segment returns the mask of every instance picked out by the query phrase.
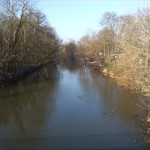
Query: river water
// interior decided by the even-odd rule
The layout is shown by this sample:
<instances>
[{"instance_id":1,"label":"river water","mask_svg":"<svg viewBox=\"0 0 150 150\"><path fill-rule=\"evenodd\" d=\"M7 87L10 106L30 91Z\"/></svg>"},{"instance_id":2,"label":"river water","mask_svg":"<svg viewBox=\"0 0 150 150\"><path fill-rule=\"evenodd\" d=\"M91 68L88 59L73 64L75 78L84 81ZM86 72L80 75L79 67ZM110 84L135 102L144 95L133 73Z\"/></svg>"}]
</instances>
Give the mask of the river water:
<instances>
[{"instance_id":1,"label":"river water","mask_svg":"<svg viewBox=\"0 0 150 150\"><path fill-rule=\"evenodd\" d=\"M53 73L47 68L33 76L34 76L34 80L27 79L28 81L21 82L17 85L12 86L6 89L1 89L0 94L0 149L42 149L112 149L125 150L130 149L135 150L150 149L150 145L145 142L143 135L141 132L142 128L142 118L147 116L147 112L140 107L139 95L131 94L130 92L119 87L111 80L105 77L98 72L90 70L87 68L82 68L70 69L63 67L58 67L58 70Z\"/></svg>"}]
</instances>

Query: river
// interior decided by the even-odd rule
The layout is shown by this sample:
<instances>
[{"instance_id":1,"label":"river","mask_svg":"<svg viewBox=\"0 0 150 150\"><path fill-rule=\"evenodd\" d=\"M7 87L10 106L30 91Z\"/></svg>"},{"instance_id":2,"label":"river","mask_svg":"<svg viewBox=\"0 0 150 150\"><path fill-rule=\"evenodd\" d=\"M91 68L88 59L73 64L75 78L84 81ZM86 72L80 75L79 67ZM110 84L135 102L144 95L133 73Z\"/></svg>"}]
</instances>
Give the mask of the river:
<instances>
[{"instance_id":1,"label":"river","mask_svg":"<svg viewBox=\"0 0 150 150\"><path fill-rule=\"evenodd\" d=\"M142 120L147 114L146 110L141 109L140 105L139 95L130 93L129 91L117 86L113 80L105 77L98 72L85 68L73 68L60 67L53 73L47 68L43 69L41 72L34 75L34 80L29 78L28 80L19 83L6 89L1 89L0 94L0 149L35 149L80 149L110 149L119 150L123 149L125 150L130 149L135 150L150 149L150 145L145 142L142 132Z\"/></svg>"}]
</instances>

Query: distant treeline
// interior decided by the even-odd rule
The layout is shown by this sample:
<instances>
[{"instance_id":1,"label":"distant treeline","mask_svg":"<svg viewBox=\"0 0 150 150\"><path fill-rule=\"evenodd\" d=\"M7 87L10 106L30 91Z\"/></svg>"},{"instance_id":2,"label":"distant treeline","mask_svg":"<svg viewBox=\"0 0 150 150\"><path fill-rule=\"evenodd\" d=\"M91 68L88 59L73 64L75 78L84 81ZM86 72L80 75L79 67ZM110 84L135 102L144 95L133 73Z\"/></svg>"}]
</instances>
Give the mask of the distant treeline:
<instances>
[{"instance_id":1,"label":"distant treeline","mask_svg":"<svg viewBox=\"0 0 150 150\"><path fill-rule=\"evenodd\" d=\"M31 69L35 66L39 66L47 62L52 62L56 61L60 47L60 41L55 32L54 28L50 26L47 22L46 17L41 11L34 9L35 5L32 1L28 0L1 0L0 3L0 80L8 80L14 77L14 76L19 70L27 67L29 70L29 66L32 66Z\"/></svg>"},{"instance_id":2,"label":"distant treeline","mask_svg":"<svg viewBox=\"0 0 150 150\"><path fill-rule=\"evenodd\" d=\"M105 12L99 22L100 26L100 30L96 33L88 34L82 37L77 43L71 41L68 45L74 45L77 47L71 52L75 51L75 55L79 57L82 60L88 61L86 62L94 61L105 70L104 72L114 78L122 85L128 88L138 91L143 92L145 95L150 96L150 9L147 8L140 10L139 9L136 13L119 16L114 12ZM68 54L71 55L70 51Z\"/></svg>"}]
</instances>

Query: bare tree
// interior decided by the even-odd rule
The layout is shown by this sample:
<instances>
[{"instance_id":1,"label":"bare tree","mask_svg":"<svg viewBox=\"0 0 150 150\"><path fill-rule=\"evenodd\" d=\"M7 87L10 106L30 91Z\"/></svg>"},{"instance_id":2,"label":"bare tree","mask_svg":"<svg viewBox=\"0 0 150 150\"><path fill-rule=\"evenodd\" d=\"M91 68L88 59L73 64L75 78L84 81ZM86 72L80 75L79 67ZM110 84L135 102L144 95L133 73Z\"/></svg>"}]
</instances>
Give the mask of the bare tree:
<instances>
[{"instance_id":1,"label":"bare tree","mask_svg":"<svg viewBox=\"0 0 150 150\"><path fill-rule=\"evenodd\" d=\"M19 69L25 66L30 65L42 65L42 63L44 63L49 62L53 60L54 61L57 56L60 49L60 41L53 27L51 27L48 23L46 19L46 16L41 12L37 10L32 7L33 5L32 1L26 0L1 0L0 3L1 10L0 13L0 49L0 57L2 58L0 61L0 72L4 74L13 73L17 72L18 70ZM1 74L0 77L2 76Z\"/></svg>"},{"instance_id":2,"label":"bare tree","mask_svg":"<svg viewBox=\"0 0 150 150\"><path fill-rule=\"evenodd\" d=\"M117 25L118 21L118 18L117 13L113 12L106 12L106 14L105 12L99 22L101 26L105 27L106 28L115 29Z\"/></svg>"}]
</instances>

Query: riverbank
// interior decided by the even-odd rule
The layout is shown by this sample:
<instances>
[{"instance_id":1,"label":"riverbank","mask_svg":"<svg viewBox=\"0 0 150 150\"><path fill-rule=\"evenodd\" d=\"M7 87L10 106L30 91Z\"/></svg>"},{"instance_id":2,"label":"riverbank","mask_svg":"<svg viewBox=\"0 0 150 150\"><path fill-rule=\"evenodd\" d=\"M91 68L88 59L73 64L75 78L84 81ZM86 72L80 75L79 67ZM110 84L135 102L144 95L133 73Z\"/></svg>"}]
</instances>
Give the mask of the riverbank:
<instances>
[{"instance_id":1,"label":"riverbank","mask_svg":"<svg viewBox=\"0 0 150 150\"><path fill-rule=\"evenodd\" d=\"M97 61L90 61L90 59L86 57L87 58L79 57L78 60L83 66L87 66L96 70L97 70L104 74L103 75L111 78L120 86L126 89L128 89L132 91L130 92L142 94L143 96L150 97L150 90L148 85L147 87L141 86L143 85L139 82L136 82L134 78L134 76L129 76L123 72L123 69L120 69L116 67L113 65L106 65L105 63L101 63Z\"/></svg>"}]
</instances>

